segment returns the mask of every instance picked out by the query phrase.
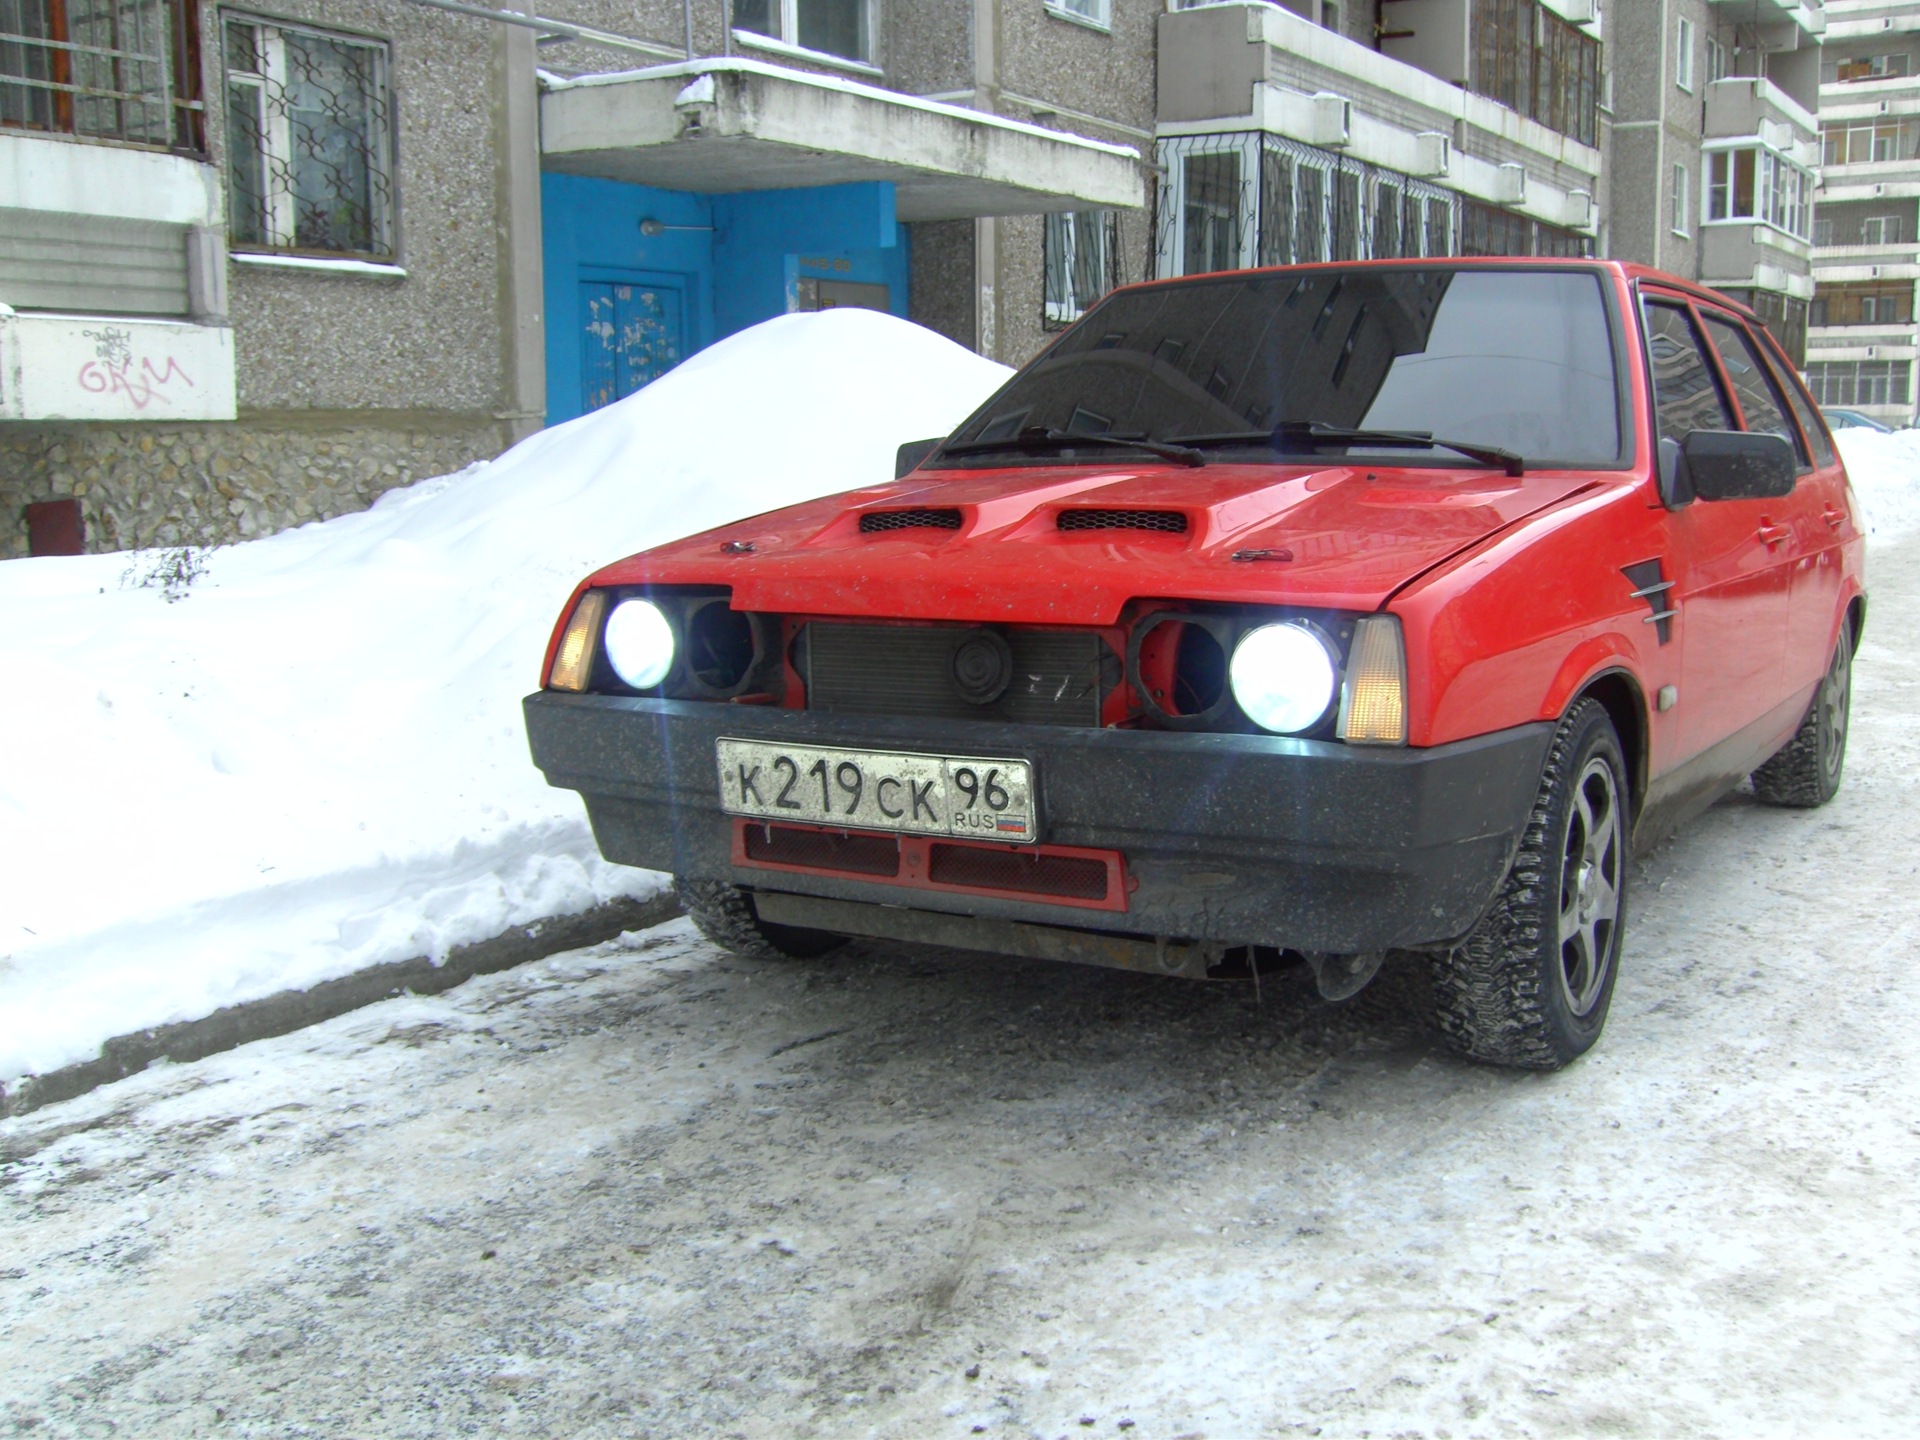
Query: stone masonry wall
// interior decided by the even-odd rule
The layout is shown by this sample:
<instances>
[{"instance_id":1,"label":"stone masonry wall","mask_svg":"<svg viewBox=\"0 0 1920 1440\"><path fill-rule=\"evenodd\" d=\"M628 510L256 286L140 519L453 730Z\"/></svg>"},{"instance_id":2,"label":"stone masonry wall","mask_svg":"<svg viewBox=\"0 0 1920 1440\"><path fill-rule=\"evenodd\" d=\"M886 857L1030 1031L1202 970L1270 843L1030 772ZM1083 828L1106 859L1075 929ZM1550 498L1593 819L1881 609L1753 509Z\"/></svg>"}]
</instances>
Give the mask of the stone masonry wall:
<instances>
[{"instance_id":1,"label":"stone masonry wall","mask_svg":"<svg viewBox=\"0 0 1920 1440\"><path fill-rule=\"evenodd\" d=\"M142 548L228 543L365 508L387 490L451 471L498 453L508 441L501 424L492 420L359 414L316 424L317 417L196 424L138 425L48 423L0 425L0 561L29 553L24 508L29 503L72 496L82 502L88 551L95 553Z\"/></svg>"}]
</instances>

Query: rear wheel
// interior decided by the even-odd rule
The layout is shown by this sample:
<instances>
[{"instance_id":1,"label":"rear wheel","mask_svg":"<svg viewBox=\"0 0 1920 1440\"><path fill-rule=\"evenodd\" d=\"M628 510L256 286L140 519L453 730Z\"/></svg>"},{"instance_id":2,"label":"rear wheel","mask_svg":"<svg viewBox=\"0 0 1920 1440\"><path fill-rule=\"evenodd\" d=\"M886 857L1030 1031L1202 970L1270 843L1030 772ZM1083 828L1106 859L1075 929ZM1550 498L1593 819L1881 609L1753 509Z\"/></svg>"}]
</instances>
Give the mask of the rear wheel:
<instances>
[{"instance_id":1,"label":"rear wheel","mask_svg":"<svg viewBox=\"0 0 1920 1440\"><path fill-rule=\"evenodd\" d=\"M726 882L676 877L676 886L681 904L703 935L716 945L735 954L756 959L812 959L847 944L847 937L829 932L775 924L761 920L754 907L752 893Z\"/></svg>"},{"instance_id":2,"label":"rear wheel","mask_svg":"<svg viewBox=\"0 0 1920 1440\"><path fill-rule=\"evenodd\" d=\"M1842 777L1850 715L1850 667L1852 650L1849 628L1843 625L1828 669L1816 691L1808 713L1790 743L1751 775L1755 796L1766 804L1795 808L1813 808L1824 804L1838 792Z\"/></svg>"},{"instance_id":3,"label":"rear wheel","mask_svg":"<svg viewBox=\"0 0 1920 1440\"><path fill-rule=\"evenodd\" d=\"M1611 998L1624 929L1630 801L1622 749L1606 711L1591 699L1574 704L1554 734L1526 830L1493 906L1463 942L1433 961L1439 1026L1452 1048L1476 1060L1520 1068L1559 1069L1592 1047L1602 1031Z\"/></svg>"}]
</instances>

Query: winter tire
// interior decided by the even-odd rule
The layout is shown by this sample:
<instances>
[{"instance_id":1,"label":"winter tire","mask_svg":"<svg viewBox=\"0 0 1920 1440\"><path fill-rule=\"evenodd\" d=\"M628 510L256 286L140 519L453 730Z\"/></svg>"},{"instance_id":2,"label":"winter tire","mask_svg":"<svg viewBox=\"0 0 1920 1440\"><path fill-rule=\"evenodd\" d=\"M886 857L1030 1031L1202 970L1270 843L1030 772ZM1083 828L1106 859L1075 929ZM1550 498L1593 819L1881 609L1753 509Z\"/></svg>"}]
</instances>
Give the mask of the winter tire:
<instances>
[{"instance_id":1,"label":"winter tire","mask_svg":"<svg viewBox=\"0 0 1920 1440\"><path fill-rule=\"evenodd\" d=\"M723 881L676 878L679 900L702 934L715 945L739 956L767 960L813 959L847 944L846 937L825 931L774 924L758 918L750 892Z\"/></svg>"},{"instance_id":2,"label":"winter tire","mask_svg":"<svg viewBox=\"0 0 1920 1440\"><path fill-rule=\"evenodd\" d=\"M1605 709L1584 698L1571 707L1554 733L1532 809L1517 852L1489 911L1461 943L1434 959L1438 1023L1448 1043L1461 1054L1486 1063L1541 1070L1561 1069L1593 1046L1604 1026L1617 971L1624 927L1631 802L1621 745Z\"/></svg>"},{"instance_id":3,"label":"winter tire","mask_svg":"<svg viewBox=\"0 0 1920 1440\"><path fill-rule=\"evenodd\" d=\"M1843 624L1830 664L1815 693L1808 712L1791 742L1750 776L1756 797L1766 804L1793 808L1813 808L1824 804L1838 792L1842 777L1850 715L1850 668L1852 651L1849 627Z\"/></svg>"}]
</instances>

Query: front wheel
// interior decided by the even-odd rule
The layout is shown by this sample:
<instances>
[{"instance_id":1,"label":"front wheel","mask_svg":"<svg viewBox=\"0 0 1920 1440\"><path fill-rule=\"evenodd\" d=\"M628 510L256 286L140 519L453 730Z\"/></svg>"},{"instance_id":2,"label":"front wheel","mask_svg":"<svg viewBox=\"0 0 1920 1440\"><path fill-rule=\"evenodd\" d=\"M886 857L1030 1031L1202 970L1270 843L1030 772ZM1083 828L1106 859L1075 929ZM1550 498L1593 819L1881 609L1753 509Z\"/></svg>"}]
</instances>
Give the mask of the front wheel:
<instances>
[{"instance_id":1,"label":"front wheel","mask_svg":"<svg viewBox=\"0 0 1920 1440\"><path fill-rule=\"evenodd\" d=\"M1615 981L1624 928L1631 799L1621 745L1605 709L1590 699L1571 707L1554 734L1526 830L1494 903L1465 940L1433 961L1439 1025L1450 1046L1472 1059L1506 1066L1548 1070L1562 1068L1592 1047L1603 1029Z\"/></svg>"},{"instance_id":2,"label":"front wheel","mask_svg":"<svg viewBox=\"0 0 1920 1440\"><path fill-rule=\"evenodd\" d=\"M735 954L755 959L813 959L847 944L847 937L834 933L767 922L758 916L751 893L727 882L676 877L679 901L702 934L716 945Z\"/></svg>"}]
</instances>

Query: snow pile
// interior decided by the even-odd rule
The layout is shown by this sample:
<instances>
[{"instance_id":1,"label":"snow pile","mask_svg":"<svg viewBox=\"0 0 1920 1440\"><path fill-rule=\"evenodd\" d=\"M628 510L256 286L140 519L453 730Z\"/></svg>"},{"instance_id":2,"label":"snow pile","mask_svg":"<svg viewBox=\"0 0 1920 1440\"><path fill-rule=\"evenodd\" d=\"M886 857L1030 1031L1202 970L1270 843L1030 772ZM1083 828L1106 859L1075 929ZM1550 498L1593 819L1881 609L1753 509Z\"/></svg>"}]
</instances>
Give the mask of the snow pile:
<instances>
[{"instance_id":1,"label":"snow pile","mask_svg":"<svg viewBox=\"0 0 1920 1440\"><path fill-rule=\"evenodd\" d=\"M717 344L624 402L535 436L493 462L391 493L371 510L215 552L179 604L134 583L155 557L111 555L0 564L0 1044L0 1080L89 1058L104 1039L391 961L431 954L663 882L599 860L576 795L550 789L529 762L519 710L562 602L584 573L629 552L805 498L890 479L898 443L950 430L1009 373L925 330L874 312L846 310L779 318Z\"/></svg>"},{"instance_id":2,"label":"snow pile","mask_svg":"<svg viewBox=\"0 0 1920 1440\"><path fill-rule=\"evenodd\" d=\"M1858 498L1864 508L1874 541L1883 543L1920 529L1920 430L1906 430L1885 434L1863 428L1850 428L1837 432L1835 438Z\"/></svg>"}]
</instances>

